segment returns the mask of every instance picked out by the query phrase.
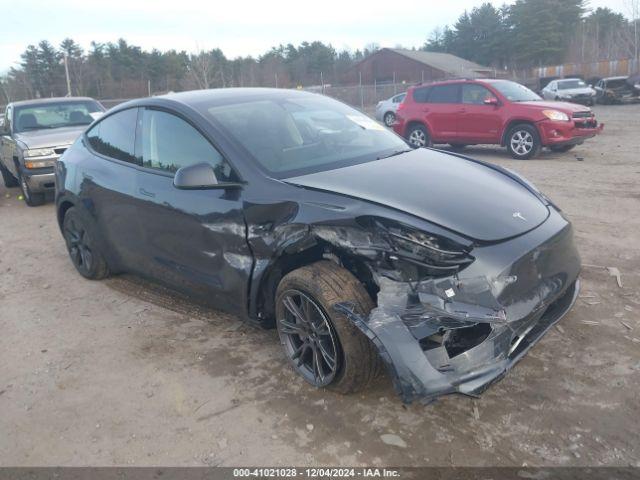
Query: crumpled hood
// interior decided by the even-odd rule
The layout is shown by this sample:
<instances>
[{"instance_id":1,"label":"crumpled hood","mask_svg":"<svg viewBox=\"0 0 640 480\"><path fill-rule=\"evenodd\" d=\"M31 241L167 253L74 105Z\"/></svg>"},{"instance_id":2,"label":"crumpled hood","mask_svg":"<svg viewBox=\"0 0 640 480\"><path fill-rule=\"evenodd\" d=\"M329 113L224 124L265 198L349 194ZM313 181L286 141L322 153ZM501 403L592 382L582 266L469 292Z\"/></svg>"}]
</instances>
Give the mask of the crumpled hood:
<instances>
[{"instance_id":1,"label":"crumpled hood","mask_svg":"<svg viewBox=\"0 0 640 480\"><path fill-rule=\"evenodd\" d=\"M427 149L419 149L401 155L357 165L285 179L288 183L354 197L406 212L468 237L482 241L496 241L516 236L528 231L541 224L549 215L549 209L539 198L517 181L498 171L470 160Z\"/></svg>"},{"instance_id":2,"label":"crumpled hood","mask_svg":"<svg viewBox=\"0 0 640 480\"><path fill-rule=\"evenodd\" d=\"M49 129L35 130L27 131L15 134L15 139L20 141L26 145L30 149L52 147L71 144L81 135L88 125L78 126Z\"/></svg>"}]
</instances>

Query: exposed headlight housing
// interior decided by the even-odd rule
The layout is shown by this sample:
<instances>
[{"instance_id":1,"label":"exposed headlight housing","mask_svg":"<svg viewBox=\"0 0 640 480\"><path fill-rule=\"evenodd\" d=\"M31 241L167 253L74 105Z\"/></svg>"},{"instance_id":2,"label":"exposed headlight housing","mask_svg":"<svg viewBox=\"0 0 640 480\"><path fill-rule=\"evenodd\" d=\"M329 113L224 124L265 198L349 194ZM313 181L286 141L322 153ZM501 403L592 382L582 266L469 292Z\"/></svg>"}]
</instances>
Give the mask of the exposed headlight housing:
<instances>
[{"instance_id":1,"label":"exposed headlight housing","mask_svg":"<svg viewBox=\"0 0 640 480\"><path fill-rule=\"evenodd\" d=\"M31 149L24 151L24 157L38 157L55 155L55 153L53 149L49 148L40 148L38 149Z\"/></svg>"},{"instance_id":2,"label":"exposed headlight housing","mask_svg":"<svg viewBox=\"0 0 640 480\"><path fill-rule=\"evenodd\" d=\"M568 115L563 112L556 110L543 110L542 113L544 116L551 120L558 121L569 121L570 119Z\"/></svg>"}]
</instances>

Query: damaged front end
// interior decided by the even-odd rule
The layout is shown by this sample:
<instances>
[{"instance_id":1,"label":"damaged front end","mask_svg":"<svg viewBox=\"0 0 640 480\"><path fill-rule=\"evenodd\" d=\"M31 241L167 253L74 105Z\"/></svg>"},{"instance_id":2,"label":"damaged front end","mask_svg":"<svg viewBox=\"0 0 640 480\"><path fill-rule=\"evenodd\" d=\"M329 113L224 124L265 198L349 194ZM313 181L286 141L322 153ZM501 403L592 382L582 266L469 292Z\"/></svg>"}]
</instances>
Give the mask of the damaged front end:
<instances>
[{"instance_id":1,"label":"damaged front end","mask_svg":"<svg viewBox=\"0 0 640 480\"><path fill-rule=\"evenodd\" d=\"M578 294L580 262L573 240L571 226L555 209L548 220L537 228L519 237L495 244L455 250L451 244L446 245L403 234L399 249L395 232L382 228L390 245L382 247L378 238L359 239L332 228L333 237L321 230L318 235L333 243L347 244L351 250L369 258L369 265L378 288L376 308L366 317L358 314L351 305L344 303L335 305L335 309L349 318L375 344L393 379L397 391L406 403L418 399L427 401L442 395L453 393L476 395L505 374L547 330L571 308Z\"/></svg>"}]
</instances>

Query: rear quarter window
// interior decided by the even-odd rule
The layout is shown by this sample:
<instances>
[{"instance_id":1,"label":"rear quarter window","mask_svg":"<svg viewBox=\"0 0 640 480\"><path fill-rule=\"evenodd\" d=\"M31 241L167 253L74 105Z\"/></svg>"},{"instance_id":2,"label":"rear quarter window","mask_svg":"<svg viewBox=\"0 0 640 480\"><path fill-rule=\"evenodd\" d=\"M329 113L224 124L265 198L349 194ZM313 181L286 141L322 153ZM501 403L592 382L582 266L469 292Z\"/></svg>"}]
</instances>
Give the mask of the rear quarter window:
<instances>
[{"instance_id":1,"label":"rear quarter window","mask_svg":"<svg viewBox=\"0 0 640 480\"><path fill-rule=\"evenodd\" d=\"M429 95L429 92L430 88L428 87L425 87L421 88L416 88L413 92L413 100L417 103L426 103Z\"/></svg>"},{"instance_id":2,"label":"rear quarter window","mask_svg":"<svg viewBox=\"0 0 640 480\"><path fill-rule=\"evenodd\" d=\"M132 108L111 115L102 120L89 130L86 135L88 141L92 149L99 154L115 159L131 163L140 164L141 162L135 157L135 144L138 109Z\"/></svg>"}]
</instances>

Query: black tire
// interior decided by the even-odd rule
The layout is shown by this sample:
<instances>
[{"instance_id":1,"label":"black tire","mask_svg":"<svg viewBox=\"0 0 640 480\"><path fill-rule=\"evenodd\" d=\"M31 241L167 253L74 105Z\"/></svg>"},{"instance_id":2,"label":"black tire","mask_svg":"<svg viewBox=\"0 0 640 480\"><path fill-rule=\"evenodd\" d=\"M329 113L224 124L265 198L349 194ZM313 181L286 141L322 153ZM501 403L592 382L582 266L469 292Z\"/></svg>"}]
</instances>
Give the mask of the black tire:
<instances>
[{"instance_id":1,"label":"black tire","mask_svg":"<svg viewBox=\"0 0 640 480\"><path fill-rule=\"evenodd\" d=\"M509 152L513 158L522 160L534 158L538 155L542 147L541 141L537 130L532 124L518 124L510 129L506 137L506 145Z\"/></svg>"},{"instance_id":2,"label":"black tire","mask_svg":"<svg viewBox=\"0 0 640 480\"><path fill-rule=\"evenodd\" d=\"M32 207L40 206L44 204L46 200L44 192L32 192L23 175L20 174L18 179L25 203L29 206Z\"/></svg>"},{"instance_id":3,"label":"black tire","mask_svg":"<svg viewBox=\"0 0 640 480\"><path fill-rule=\"evenodd\" d=\"M465 144L461 144L455 143L457 144L449 144L450 146L450 150L454 151L455 152L459 152L465 149L467 145Z\"/></svg>"},{"instance_id":4,"label":"black tire","mask_svg":"<svg viewBox=\"0 0 640 480\"><path fill-rule=\"evenodd\" d=\"M557 145L555 146L550 146L549 149L553 152L560 153L564 153L569 151L573 149L576 145Z\"/></svg>"},{"instance_id":5,"label":"black tire","mask_svg":"<svg viewBox=\"0 0 640 480\"><path fill-rule=\"evenodd\" d=\"M63 222L63 234L71 260L78 272L87 279L96 280L102 279L108 276L109 272L106 261L95 240L94 230L92 221L83 214L75 207L71 207L66 211Z\"/></svg>"},{"instance_id":6,"label":"black tire","mask_svg":"<svg viewBox=\"0 0 640 480\"><path fill-rule=\"evenodd\" d=\"M432 146L431 138L427 129L424 125L420 124L415 124L408 129L407 136L407 140L409 144L412 148L419 148L428 147Z\"/></svg>"},{"instance_id":7,"label":"black tire","mask_svg":"<svg viewBox=\"0 0 640 480\"><path fill-rule=\"evenodd\" d=\"M386 112L383 118L384 123L387 127L391 127L394 123L396 119L395 113L393 112Z\"/></svg>"},{"instance_id":8,"label":"black tire","mask_svg":"<svg viewBox=\"0 0 640 480\"><path fill-rule=\"evenodd\" d=\"M13 188L19 186L19 183L15 176L0 162L0 172L2 176L5 187L9 188Z\"/></svg>"},{"instance_id":9,"label":"black tire","mask_svg":"<svg viewBox=\"0 0 640 480\"><path fill-rule=\"evenodd\" d=\"M314 386L327 388L343 394L358 392L365 388L377 375L381 369L381 361L373 344L347 317L335 310L334 305L344 302L352 304L358 314L366 316L374 307L374 303L363 286L350 272L330 261L321 261L293 271L284 276L276 290L276 324L281 341L289 362L297 373ZM294 300L299 292L313 303L295 303L303 310L316 312L308 318L315 318L316 327L301 334L296 333L303 329L292 329L291 320L299 318L292 315L291 307L285 306L285 302ZM316 375L315 363L310 366L302 363L310 353L312 359L316 351L323 351L316 340L310 339L314 331L319 331L325 321L329 328L329 332L322 333L326 351L334 347L335 368L331 369L331 362L325 361L330 355L320 357L325 376ZM310 345L316 342L316 347L301 345L306 342ZM303 324L295 320L295 327ZM302 348L304 353L295 355ZM311 310L317 306L321 310ZM313 368L313 378L310 372Z\"/></svg>"}]
</instances>

